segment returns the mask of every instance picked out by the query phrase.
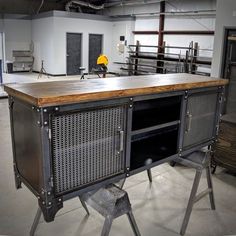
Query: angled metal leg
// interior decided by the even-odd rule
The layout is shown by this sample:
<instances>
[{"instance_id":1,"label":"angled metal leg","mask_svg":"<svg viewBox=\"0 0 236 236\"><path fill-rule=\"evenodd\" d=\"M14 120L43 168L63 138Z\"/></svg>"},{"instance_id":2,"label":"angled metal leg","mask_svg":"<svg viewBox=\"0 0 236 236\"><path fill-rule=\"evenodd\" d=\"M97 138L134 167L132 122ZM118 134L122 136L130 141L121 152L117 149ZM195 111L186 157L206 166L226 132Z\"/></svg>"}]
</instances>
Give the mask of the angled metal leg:
<instances>
[{"instance_id":1,"label":"angled metal leg","mask_svg":"<svg viewBox=\"0 0 236 236\"><path fill-rule=\"evenodd\" d=\"M207 179L208 187L211 191L209 193L209 197L212 211L213 210L215 210L215 201L214 197L213 188L212 179L210 166L206 167L206 175Z\"/></svg>"},{"instance_id":2,"label":"angled metal leg","mask_svg":"<svg viewBox=\"0 0 236 236\"><path fill-rule=\"evenodd\" d=\"M140 233L134 217L132 211L129 211L127 214L129 221L135 236L141 236L141 234Z\"/></svg>"},{"instance_id":3,"label":"angled metal leg","mask_svg":"<svg viewBox=\"0 0 236 236\"><path fill-rule=\"evenodd\" d=\"M81 203L87 214L88 215L90 215L89 211L85 202L79 197Z\"/></svg>"},{"instance_id":4,"label":"angled metal leg","mask_svg":"<svg viewBox=\"0 0 236 236\"><path fill-rule=\"evenodd\" d=\"M147 172L149 180L149 182L152 182L152 174L151 169L148 169Z\"/></svg>"},{"instance_id":5,"label":"angled metal leg","mask_svg":"<svg viewBox=\"0 0 236 236\"><path fill-rule=\"evenodd\" d=\"M183 235L185 234L186 230L189 220L192 210L195 200L195 198L198 188L202 172L202 170L196 170L195 178L194 181L191 192L187 207L184 218L181 229L180 234Z\"/></svg>"},{"instance_id":6,"label":"angled metal leg","mask_svg":"<svg viewBox=\"0 0 236 236\"><path fill-rule=\"evenodd\" d=\"M39 222L42 212L40 208L38 208L37 212L34 219L33 223L30 230L30 236L34 236L34 234L36 230L39 223Z\"/></svg>"},{"instance_id":7,"label":"angled metal leg","mask_svg":"<svg viewBox=\"0 0 236 236\"><path fill-rule=\"evenodd\" d=\"M110 232L111 226L113 221L113 217L109 216L108 216L104 218L106 219L105 220L102 231L101 236L108 236Z\"/></svg>"},{"instance_id":8,"label":"angled metal leg","mask_svg":"<svg viewBox=\"0 0 236 236\"><path fill-rule=\"evenodd\" d=\"M117 186L121 189L123 189L124 183L125 185L126 178L123 179L116 183L114 184Z\"/></svg>"}]
</instances>

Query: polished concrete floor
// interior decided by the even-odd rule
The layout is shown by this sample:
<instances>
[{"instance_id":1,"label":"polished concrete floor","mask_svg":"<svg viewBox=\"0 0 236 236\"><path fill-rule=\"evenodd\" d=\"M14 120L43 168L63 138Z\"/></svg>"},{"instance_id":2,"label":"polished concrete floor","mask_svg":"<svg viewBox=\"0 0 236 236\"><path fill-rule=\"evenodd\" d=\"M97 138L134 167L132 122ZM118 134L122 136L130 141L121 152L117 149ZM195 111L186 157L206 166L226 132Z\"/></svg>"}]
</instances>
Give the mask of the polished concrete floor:
<instances>
[{"instance_id":1,"label":"polished concrete floor","mask_svg":"<svg viewBox=\"0 0 236 236\"><path fill-rule=\"evenodd\" d=\"M178 236L187 203L194 175L194 170L180 166L173 168L166 164L153 168L153 184L149 184L147 176L145 172L128 178L124 187L129 194L133 209L134 214L140 230L143 236ZM26 187L16 191L14 184L12 162L12 155L8 106L6 99L0 99L0 132L1 136L0 147L0 235L17 236L25 236L29 234L30 227L37 209L37 200ZM219 168L213 177L217 211L211 211L208 197L206 197L196 204L192 213L186 235L200 236L213 236L236 235L236 177ZM45 223L42 218L35 236L93 236L100 235L104 219L90 208L91 215L87 216L79 201L75 198L64 203L64 208L59 211L54 222L50 223ZM110 235L113 236L132 236L133 234L126 216L122 216L114 221ZM199 189L203 189L206 185L206 180L204 175Z\"/></svg>"}]
</instances>

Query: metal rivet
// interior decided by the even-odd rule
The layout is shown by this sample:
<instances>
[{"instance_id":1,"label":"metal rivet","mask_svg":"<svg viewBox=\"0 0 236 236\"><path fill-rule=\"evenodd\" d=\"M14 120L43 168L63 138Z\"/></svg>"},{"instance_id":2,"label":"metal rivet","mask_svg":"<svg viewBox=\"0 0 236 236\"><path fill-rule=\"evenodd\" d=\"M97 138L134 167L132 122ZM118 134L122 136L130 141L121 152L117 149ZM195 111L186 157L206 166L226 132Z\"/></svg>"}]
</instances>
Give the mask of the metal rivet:
<instances>
[{"instance_id":1,"label":"metal rivet","mask_svg":"<svg viewBox=\"0 0 236 236\"><path fill-rule=\"evenodd\" d=\"M63 199L58 199L59 202L63 201L61 200Z\"/></svg>"},{"instance_id":2,"label":"metal rivet","mask_svg":"<svg viewBox=\"0 0 236 236\"><path fill-rule=\"evenodd\" d=\"M37 121L37 124L40 125L40 121Z\"/></svg>"},{"instance_id":3,"label":"metal rivet","mask_svg":"<svg viewBox=\"0 0 236 236\"><path fill-rule=\"evenodd\" d=\"M49 195L51 195L51 192L46 193Z\"/></svg>"},{"instance_id":4,"label":"metal rivet","mask_svg":"<svg viewBox=\"0 0 236 236\"><path fill-rule=\"evenodd\" d=\"M53 204L50 202L48 202L49 207L51 205Z\"/></svg>"},{"instance_id":5,"label":"metal rivet","mask_svg":"<svg viewBox=\"0 0 236 236\"><path fill-rule=\"evenodd\" d=\"M32 106L32 110L36 109L34 108L36 107Z\"/></svg>"},{"instance_id":6,"label":"metal rivet","mask_svg":"<svg viewBox=\"0 0 236 236\"><path fill-rule=\"evenodd\" d=\"M134 107L132 106L134 105L129 105L130 108Z\"/></svg>"},{"instance_id":7,"label":"metal rivet","mask_svg":"<svg viewBox=\"0 0 236 236\"><path fill-rule=\"evenodd\" d=\"M38 199L40 199L39 195L37 198Z\"/></svg>"},{"instance_id":8,"label":"metal rivet","mask_svg":"<svg viewBox=\"0 0 236 236\"><path fill-rule=\"evenodd\" d=\"M129 174L126 174L127 177L129 177Z\"/></svg>"},{"instance_id":9,"label":"metal rivet","mask_svg":"<svg viewBox=\"0 0 236 236\"><path fill-rule=\"evenodd\" d=\"M58 111L60 109L57 107L55 107L55 111Z\"/></svg>"},{"instance_id":10,"label":"metal rivet","mask_svg":"<svg viewBox=\"0 0 236 236\"><path fill-rule=\"evenodd\" d=\"M45 201L43 201L42 204L45 205Z\"/></svg>"},{"instance_id":11,"label":"metal rivet","mask_svg":"<svg viewBox=\"0 0 236 236\"><path fill-rule=\"evenodd\" d=\"M134 100L132 99L134 98L130 98L130 101Z\"/></svg>"},{"instance_id":12,"label":"metal rivet","mask_svg":"<svg viewBox=\"0 0 236 236\"><path fill-rule=\"evenodd\" d=\"M49 123L46 121L45 120L44 125L47 125Z\"/></svg>"},{"instance_id":13,"label":"metal rivet","mask_svg":"<svg viewBox=\"0 0 236 236\"><path fill-rule=\"evenodd\" d=\"M119 150L118 152L117 150L117 154L120 154Z\"/></svg>"},{"instance_id":14,"label":"metal rivet","mask_svg":"<svg viewBox=\"0 0 236 236\"><path fill-rule=\"evenodd\" d=\"M37 112L40 112L40 109L37 109Z\"/></svg>"},{"instance_id":15,"label":"metal rivet","mask_svg":"<svg viewBox=\"0 0 236 236\"><path fill-rule=\"evenodd\" d=\"M44 195L44 191L42 191L41 194Z\"/></svg>"},{"instance_id":16,"label":"metal rivet","mask_svg":"<svg viewBox=\"0 0 236 236\"><path fill-rule=\"evenodd\" d=\"M46 113L47 111L47 109L42 110Z\"/></svg>"}]
</instances>

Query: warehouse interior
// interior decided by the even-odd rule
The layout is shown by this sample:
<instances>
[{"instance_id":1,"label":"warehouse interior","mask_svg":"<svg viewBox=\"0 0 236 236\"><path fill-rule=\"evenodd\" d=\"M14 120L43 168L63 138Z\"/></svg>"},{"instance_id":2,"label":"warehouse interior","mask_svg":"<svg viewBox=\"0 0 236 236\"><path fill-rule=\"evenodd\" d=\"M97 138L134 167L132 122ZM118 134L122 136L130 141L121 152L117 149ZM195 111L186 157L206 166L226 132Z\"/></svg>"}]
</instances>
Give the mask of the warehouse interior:
<instances>
[{"instance_id":1,"label":"warehouse interior","mask_svg":"<svg viewBox=\"0 0 236 236\"><path fill-rule=\"evenodd\" d=\"M47 236L55 235L60 236L71 235L86 236L105 235L118 236L122 235L167 236L181 235L192 236L217 236L236 235L236 80L236 0L230 0L97 0L1 0L0 5L0 129L1 136L0 149L0 235L12 236L41 235ZM41 83L45 91L49 90L50 84L62 87L69 83L83 86L92 86L85 89L103 89L103 80L111 90L120 86L116 79L126 80L156 76L173 76L182 74L198 76L202 79L227 79L229 85L217 87L223 91L220 98L221 108L217 108L220 122L217 126L215 142L207 143L210 160L210 168L214 188L215 210L211 210L212 199L205 195L214 191L209 186L208 172L203 172L198 190L204 190L208 183L209 188L202 199L194 205L185 233L180 230L184 218L192 187L196 180L195 169L167 158L156 165L149 158L145 162L146 167L141 168L126 178L120 189L128 194L134 217L140 233L136 233L131 219L123 215L114 220L109 233L103 231L104 217L89 205L87 215L85 203L76 196L64 202L64 207L58 211L53 221L49 223L41 216L33 234L32 225L40 200L27 184L16 190L17 180L14 145L19 145L20 140L14 140L14 120L10 111L13 105L12 98L18 95L8 89L26 87L26 94L31 83L37 84L34 91L38 91ZM172 91L177 101L165 99L163 104L171 102L177 107L169 106L167 121L176 127L181 125L181 117L175 124L172 120L178 105L179 113L184 111L179 98L178 91ZM19 117L18 123L26 119L22 130L28 130L34 139L37 135L32 127L26 124L32 120L26 113L25 119ZM33 173L35 164L28 159ZM147 104L143 102L140 106L153 106L152 102ZM148 114L138 121L145 123ZM188 126L195 122L190 115ZM182 91L187 98L188 87ZM37 110L37 106L33 105L31 110ZM22 140L26 137L21 129L22 135ZM138 124L143 130L148 128ZM130 146L125 144L128 153ZM41 113L48 112L46 107ZM51 140L51 131L47 130ZM136 135L141 135L136 131L132 131ZM25 101L30 100L31 93ZM172 140L168 139L171 148ZM56 92L60 97L60 89ZM140 150L148 147L140 146ZM95 122L94 129L99 125ZM32 152L37 156L36 149ZM124 138L123 144L129 138ZM82 103L81 108L87 107ZM29 167L22 167L24 171ZM85 126L91 127L88 122ZM199 91L205 86L201 85ZM171 137L175 138L175 132Z\"/></svg>"}]
</instances>

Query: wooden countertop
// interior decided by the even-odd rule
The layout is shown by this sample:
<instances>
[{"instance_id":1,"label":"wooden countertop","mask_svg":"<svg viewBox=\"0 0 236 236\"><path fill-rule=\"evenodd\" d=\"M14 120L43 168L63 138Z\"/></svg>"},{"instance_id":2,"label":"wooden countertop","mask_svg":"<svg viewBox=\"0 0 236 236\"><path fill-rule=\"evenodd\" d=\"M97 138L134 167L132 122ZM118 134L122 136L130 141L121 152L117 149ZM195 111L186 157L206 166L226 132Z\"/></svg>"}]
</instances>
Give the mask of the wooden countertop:
<instances>
[{"instance_id":1,"label":"wooden countertop","mask_svg":"<svg viewBox=\"0 0 236 236\"><path fill-rule=\"evenodd\" d=\"M57 105L75 103L87 101L94 101L115 98L140 95L160 93L172 91L182 90L206 87L223 86L227 84L228 80L189 74L181 74L150 75L140 76L121 77L100 79L78 80L68 81L45 82L33 83L10 84L4 86L4 90L10 95L18 98L38 107L44 107L53 105Z\"/></svg>"}]
</instances>

